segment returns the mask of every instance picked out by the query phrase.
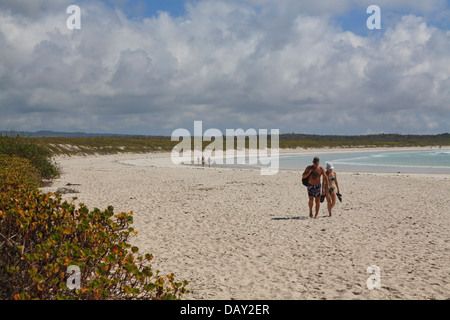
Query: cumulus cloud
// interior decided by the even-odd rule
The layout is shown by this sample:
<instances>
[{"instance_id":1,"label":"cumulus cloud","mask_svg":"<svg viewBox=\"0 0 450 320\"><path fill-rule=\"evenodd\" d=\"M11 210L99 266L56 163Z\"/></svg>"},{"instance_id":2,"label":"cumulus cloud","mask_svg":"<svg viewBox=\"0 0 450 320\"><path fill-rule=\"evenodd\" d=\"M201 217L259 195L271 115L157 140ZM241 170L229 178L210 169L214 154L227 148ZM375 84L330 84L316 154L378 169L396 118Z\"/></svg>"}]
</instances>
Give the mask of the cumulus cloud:
<instances>
[{"instance_id":1,"label":"cumulus cloud","mask_svg":"<svg viewBox=\"0 0 450 320\"><path fill-rule=\"evenodd\" d=\"M139 20L129 18L120 10L98 1L81 2L82 14L82 30L66 29L65 1L38 0L38 5L27 7L24 1L0 2L0 128L20 130L81 130L93 132L121 132L151 134L169 134L178 127L191 128L194 120L204 120L204 127L227 128L276 128L284 132L306 132L326 134L358 134L370 132L435 133L447 131L450 124L450 32L427 24L427 20L417 14L429 12L443 6L442 1L421 1L395 2L397 7L410 6L416 14L403 15L396 24L373 36L365 37L335 27L331 20L334 11L342 12L355 5L354 1L339 1L340 6L323 1L269 1L198 1L187 4L186 16L174 18L167 13Z\"/></svg>"},{"instance_id":2,"label":"cumulus cloud","mask_svg":"<svg viewBox=\"0 0 450 320\"><path fill-rule=\"evenodd\" d=\"M58 11L64 10L71 4L74 2L70 0L35 0L31 1L27 0L0 0L0 11L5 12L18 18L34 19L38 19L45 15L47 15L50 13L54 14Z\"/></svg>"},{"instance_id":3,"label":"cumulus cloud","mask_svg":"<svg viewBox=\"0 0 450 320\"><path fill-rule=\"evenodd\" d=\"M311 0L242 0L242 2L248 3L254 6L259 6L264 9L268 9L278 11L282 11L294 13L301 12L305 14L322 15L330 15L341 14L353 8L366 8L371 5L377 5L388 10L398 10L407 9L410 13L417 14L427 14L433 12L439 12L446 7L446 0L431 0L427 1L415 0L376 0L341 0L337 1L321 0L309 1Z\"/></svg>"}]
</instances>

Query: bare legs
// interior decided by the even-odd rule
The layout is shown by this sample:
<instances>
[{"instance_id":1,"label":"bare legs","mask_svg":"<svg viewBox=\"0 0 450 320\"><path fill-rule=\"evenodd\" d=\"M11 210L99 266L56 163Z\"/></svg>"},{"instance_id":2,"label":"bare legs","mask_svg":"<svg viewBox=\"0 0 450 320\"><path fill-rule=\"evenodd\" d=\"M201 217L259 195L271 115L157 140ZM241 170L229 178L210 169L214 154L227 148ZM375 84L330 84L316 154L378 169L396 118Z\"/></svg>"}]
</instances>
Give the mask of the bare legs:
<instances>
[{"instance_id":1,"label":"bare legs","mask_svg":"<svg viewBox=\"0 0 450 320\"><path fill-rule=\"evenodd\" d=\"M315 198L311 196L309 198L309 217L313 219L313 213L314 201L315 203L315 216L314 216L317 220L319 212L320 208L320 198ZM331 194L328 192L326 192L327 206L328 211L330 218L332 215L332 209L335 207L337 198L336 191L335 189Z\"/></svg>"},{"instance_id":2,"label":"bare legs","mask_svg":"<svg viewBox=\"0 0 450 320\"><path fill-rule=\"evenodd\" d=\"M310 196L309 199L310 218L314 217L313 216L313 212L314 200L315 200L315 216L316 220L318 217L320 206L320 198L315 198Z\"/></svg>"},{"instance_id":3,"label":"bare legs","mask_svg":"<svg viewBox=\"0 0 450 320\"><path fill-rule=\"evenodd\" d=\"M328 191L326 194L327 201L327 205L329 216L332 216L332 210L334 207L336 203L336 190L332 190L334 191L330 194Z\"/></svg>"}]
</instances>

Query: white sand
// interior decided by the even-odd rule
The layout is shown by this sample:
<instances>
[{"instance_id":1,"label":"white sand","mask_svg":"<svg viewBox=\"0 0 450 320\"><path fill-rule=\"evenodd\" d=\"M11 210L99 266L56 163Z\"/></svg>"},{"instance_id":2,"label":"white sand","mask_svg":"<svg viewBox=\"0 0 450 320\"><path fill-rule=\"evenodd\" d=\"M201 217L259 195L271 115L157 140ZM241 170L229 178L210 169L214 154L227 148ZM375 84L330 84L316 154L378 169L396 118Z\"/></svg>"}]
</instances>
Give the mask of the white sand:
<instances>
[{"instance_id":1,"label":"white sand","mask_svg":"<svg viewBox=\"0 0 450 320\"><path fill-rule=\"evenodd\" d=\"M309 219L306 189L301 183L300 172L282 171L273 176L262 176L259 171L192 167L177 167L171 164L169 154L123 155L58 158L63 175L43 191L53 192L69 183L81 185L72 187L81 193L63 196L68 200L74 196L91 208L105 208L112 204L116 211L134 211L134 228L140 233L132 241L144 253L150 252L155 256L153 267L166 273L173 272L179 280L189 280L191 293L186 299L446 299L450 299L450 175L377 174L337 172L343 198L343 203L338 202L331 218L327 217L326 202L322 204L319 219ZM370 275L365 272L370 265L377 265L381 270L381 290L368 290L366 283Z\"/></svg>"}]
</instances>

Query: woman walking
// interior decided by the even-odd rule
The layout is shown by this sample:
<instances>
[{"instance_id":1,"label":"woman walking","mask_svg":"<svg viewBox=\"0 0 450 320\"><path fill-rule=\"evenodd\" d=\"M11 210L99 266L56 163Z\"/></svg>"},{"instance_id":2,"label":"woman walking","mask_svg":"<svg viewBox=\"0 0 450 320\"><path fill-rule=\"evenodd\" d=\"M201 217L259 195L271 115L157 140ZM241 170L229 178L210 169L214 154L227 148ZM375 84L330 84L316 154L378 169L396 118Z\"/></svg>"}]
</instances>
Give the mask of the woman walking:
<instances>
[{"instance_id":1,"label":"woman walking","mask_svg":"<svg viewBox=\"0 0 450 320\"><path fill-rule=\"evenodd\" d=\"M327 162L326 167L326 176L328 179L328 183L327 187L326 196L328 206L328 210L329 216L332 216L332 210L336 204L336 200L337 194L340 194L338 180L337 182L337 177L336 172L333 171L334 167L332 163L331 162Z\"/></svg>"}]
</instances>

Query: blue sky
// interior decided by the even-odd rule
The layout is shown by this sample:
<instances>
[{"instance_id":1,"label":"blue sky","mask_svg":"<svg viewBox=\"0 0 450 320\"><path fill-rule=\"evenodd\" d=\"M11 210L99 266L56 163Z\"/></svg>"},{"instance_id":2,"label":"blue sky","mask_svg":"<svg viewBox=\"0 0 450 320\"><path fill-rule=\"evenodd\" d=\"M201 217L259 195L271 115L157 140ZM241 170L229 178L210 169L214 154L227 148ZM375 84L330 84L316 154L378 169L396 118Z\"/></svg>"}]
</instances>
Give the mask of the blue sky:
<instances>
[{"instance_id":1,"label":"blue sky","mask_svg":"<svg viewBox=\"0 0 450 320\"><path fill-rule=\"evenodd\" d=\"M156 16L160 11L171 13L169 14L175 17L182 16L185 14L186 3L188 2L181 0L152 0L148 1L138 0L129 0L122 4L120 1L104 0L104 2L113 7L119 7L123 9L129 17L134 18L139 18Z\"/></svg>"},{"instance_id":2,"label":"blue sky","mask_svg":"<svg viewBox=\"0 0 450 320\"><path fill-rule=\"evenodd\" d=\"M431 134L447 132L450 125L450 1L438 0L342 0L338 1L316 0L169 0L165 1L115 0L80 0L82 30L68 30L66 9L74 0L1 0L0 5L0 130L38 131L47 130L169 135L177 128L192 128L194 121L202 120L205 128L232 129L278 129L282 132L325 134L408 133ZM382 30L368 30L366 8L374 3L381 7Z\"/></svg>"}]
</instances>

